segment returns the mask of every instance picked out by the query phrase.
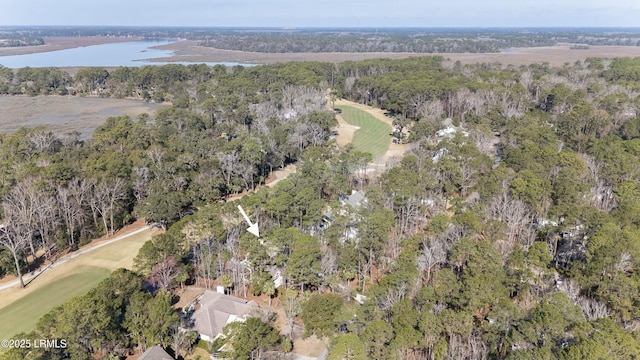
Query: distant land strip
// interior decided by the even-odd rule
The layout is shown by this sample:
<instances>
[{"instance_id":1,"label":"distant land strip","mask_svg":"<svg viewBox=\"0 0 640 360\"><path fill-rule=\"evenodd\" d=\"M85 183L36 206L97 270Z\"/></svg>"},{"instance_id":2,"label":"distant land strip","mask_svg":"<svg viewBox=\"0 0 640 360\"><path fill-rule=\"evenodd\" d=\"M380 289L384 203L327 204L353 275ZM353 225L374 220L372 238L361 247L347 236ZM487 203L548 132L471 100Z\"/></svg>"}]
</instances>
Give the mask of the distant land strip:
<instances>
[{"instance_id":1,"label":"distant land strip","mask_svg":"<svg viewBox=\"0 0 640 360\"><path fill-rule=\"evenodd\" d=\"M420 56L441 56L452 61L459 61L463 64L482 63L498 63L517 66L535 63L548 63L552 66L560 66L578 61L583 61L590 57L606 58L623 57L640 57L640 47L628 46L591 45L586 49L576 50L571 48L573 44L561 44L554 46L522 48L511 48L508 52L494 53L438 53L424 54L408 52L367 52L357 53L337 52L315 53L264 53L219 49L201 46L194 40L182 40L155 48L174 51L175 55L171 57L158 58L149 60L161 62L234 62L250 64L266 64L296 61L316 61L333 62L356 61L379 58L399 59ZM89 37L45 37L45 45L4 48L0 48L0 65L2 56L15 55L54 51L79 47L112 43L142 40L142 37L91 36Z\"/></svg>"},{"instance_id":2,"label":"distant land strip","mask_svg":"<svg viewBox=\"0 0 640 360\"><path fill-rule=\"evenodd\" d=\"M131 37L123 36L119 37L115 36L90 36L86 37L44 37L44 45L28 46L12 47L0 48L0 60L1 56L20 55L47 52L68 49L95 45L142 40L142 37Z\"/></svg>"}]
</instances>

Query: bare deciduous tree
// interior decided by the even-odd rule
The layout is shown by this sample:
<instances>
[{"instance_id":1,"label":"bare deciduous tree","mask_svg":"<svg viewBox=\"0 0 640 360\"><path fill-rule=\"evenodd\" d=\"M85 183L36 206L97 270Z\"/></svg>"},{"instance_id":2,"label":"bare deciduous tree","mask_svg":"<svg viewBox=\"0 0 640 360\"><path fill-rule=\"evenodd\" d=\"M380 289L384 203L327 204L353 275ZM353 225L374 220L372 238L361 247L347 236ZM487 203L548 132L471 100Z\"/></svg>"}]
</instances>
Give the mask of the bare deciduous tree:
<instances>
[{"instance_id":1,"label":"bare deciduous tree","mask_svg":"<svg viewBox=\"0 0 640 360\"><path fill-rule=\"evenodd\" d=\"M298 297L296 291L292 289L287 289L289 290L285 290L284 299L282 308L284 312L287 323L289 330L289 339L293 340L294 321L299 314L302 308L301 301Z\"/></svg>"},{"instance_id":2,"label":"bare deciduous tree","mask_svg":"<svg viewBox=\"0 0 640 360\"><path fill-rule=\"evenodd\" d=\"M210 289L214 279L224 272L221 270L216 272L216 265L214 260L221 255L221 251L216 251L216 248L213 242L206 240L202 240L192 245L191 251L193 256L192 261L198 276L204 279L206 288Z\"/></svg>"},{"instance_id":3,"label":"bare deciduous tree","mask_svg":"<svg viewBox=\"0 0 640 360\"><path fill-rule=\"evenodd\" d=\"M410 111L409 117L410 116L415 118L419 117L420 109L424 106L427 101L429 101L429 98L427 94L417 94L413 96L408 100L408 104Z\"/></svg>"},{"instance_id":4,"label":"bare deciduous tree","mask_svg":"<svg viewBox=\"0 0 640 360\"><path fill-rule=\"evenodd\" d=\"M633 258L631 254L627 252L623 252L620 256L620 260L615 264L615 270L621 272L625 273L627 275L631 275L634 271L634 263Z\"/></svg>"},{"instance_id":5,"label":"bare deciduous tree","mask_svg":"<svg viewBox=\"0 0 640 360\"><path fill-rule=\"evenodd\" d=\"M140 203L141 201L148 193L147 188L150 181L150 177L149 168L145 166L141 167L132 167L132 175L133 179L132 186L133 194L136 200L136 203Z\"/></svg>"},{"instance_id":6,"label":"bare deciduous tree","mask_svg":"<svg viewBox=\"0 0 640 360\"><path fill-rule=\"evenodd\" d=\"M325 278L331 275L336 273L337 269L337 257L335 253L328 244L325 243L321 245L322 254L320 262L321 268L321 272Z\"/></svg>"},{"instance_id":7,"label":"bare deciduous tree","mask_svg":"<svg viewBox=\"0 0 640 360\"><path fill-rule=\"evenodd\" d=\"M430 238L425 236L422 240L421 245L421 253L417 260L418 268L423 275L422 280L423 284L427 284L431 279L432 271L437 268L437 266L446 262L448 248L443 238Z\"/></svg>"},{"instance_id":8,"label":"bare deciduous tree","mask_svg":"<svg viewBox=\"0 0 640 360\"><path fill-rule=\"evenodd\" d=\"M220 163L220 169L222 173L224 179L227 186L231 186L231 181L236 171L237 166L239 161L239 155L237 151L225 153L217 153L217 156Z\"/></svg>"},{"instance_id":9,"label":"bare deciduous tree","mask_svg":"<svg viewBox=\"0 0 640 360\"><path fill-rule=\"evenodd\" d=\"M512 198L504 189L501 193L493 197L488 206L489 216L496 220L504 222L507 226L507 245L506 252L510 252L517 242L526 250L533 242L535 234L532 227L532 215L524 202L520 200Z\"/></svg>"},{"instance_id":10,"label":"bare deciduous tree","mask_svg":"<svg viewBox=\"0 0 640 360\"><path fill-rule=\"evenodd\" d=\"M379 305L381 310L385 312L390 312L392 307L406 296L408 291L408 285L406 282L402 282L397 288L393 289L387 289L387 294L380 301Z\"/></svg>"},{"instance_id":11,"label":"bare deciduous tree","mask_svg":"<svg viewBox=\"0 0 640 360\"><path fill-rule=\"evenodd\" d=\"M104 178L94 184L93 199L92 204L97 212L102 218L106 234L112 236L115 230L115 212L119 201L125 198L125 185L123 180L119 178Z\"/></svg>"},{"instance_id":12,"label":"bare deciduous tree","mask_svg":"<svg viewBox=\"0 0 640 360\"><path fill-rule=\"evenodd\" d=\"M41 152L47 152L52 150L54 145L58 140L53 133L45 128L40 128L29 134L29 140L34 147L36 151Z\"/></svg>"},{"instance_id":13,"label":"bare deciduous tree","mask_svg":"<svg viewBox=\"0 0 640 360\"><path fill-rule=\"evenodd\" d=\"M416 109L417 116L424 119L431 119L436 120L441 119L444 113L444 106L441 101L436 99L437 100L433 100L425 101L420 107Z\"/></svg>"},{"instance_id":14,"label":"bare deciduous tree","mask_svg":"<svg viewBox=\"0 0 640 360\"><path fill-rule=\"evenodd\" d=\"M176 327L173 331L171 338L171 346L174 351L177 358L184 358L191 350L193 346L197 339L198 335L196 332Z\"/></svg>"},{"instance_id":15,"label":"bare deciduous tree","mask_svg":"<svg viewBox=\"0 0 640 360\"><path fill-rule=\"evenodd\" d=\"M158 174L162 175L166 172L164 159L165 155L165 150L159 147L153 147L147 150L145 154L149 159L154 167Z\"/></svg>"},{"instance_id":16,"label":"bare deciduous tree","mask_svg":"<svg viewBox=\"0 0 640 360\"><path fill-rule=\"evenodd\" d=\"M55 196L48 194L44 192L40 192L38 197L39 205L36 210L35 215L35 224L40 234L42 240L42 244L45 248L45 255L48 259L51 249L54 245L55 233L60 223L59 210L59 206L56 200Z\"/></svg>"},{"instance_id":17,"label":"bare deciduous tree","mask_svg":"<svg viewBox=\"0 0 640 360\"><path fill-rule=\"evenodd\" d=\"M472 164L465 158L460 165L460 172L461 176L460 183L461 196L466 198L468 190L477 184L478 180L477 175L478 171L477 167Z\"/></svg>"},{"instance_id":18,"label":"bare deciduous tree","mask_svg":"<svg viewBox=\"0 0 640 360\"><path fill-rule=\"evenodd\" d=\"M294 131L289 138L289 143L297 148L301 150L310 145L319 145L326 141L327 135L323 130L320 125L311 123L300 123L295 126Z\"/></svg>"},{"instance_id":19,"label":"bare deciduous tree","mask_svg":"<svg viewBox=\"0 0 640 360\"><path fill-rule=\"evenodd\" d=\"M4 222L0 228L0 246L4 246L11 254L14 260L17 274L21 288L24 288L25 286L20 265L20 258L27 246L29 238L28 240L27 233L23 232L17 227L15 226L19 221L7 206L6 202L2 203L5 216L3 220Z\"/></svg>"},{"instance_id":20,"label":"bare deciduous tree","mask_svg":"<svg viewBox=\"0 0 640 360\"><path fill-rule=\"evenodd\" d=\"M590 205L601 211L610 212L619 204L613 192L613 187L609 184L599 175L602 164L587 154L580 154L580 156L587 166L593 182L590 191L589 205Z\"/></svg>"},{"instance_id":21,"label":"bare deciduous tree","mask_svg":"<svg viewBox=\"0 0 640 360\"><path fill-rule=\"evenodd\" d=\"M58 203L60 213L64 222L66 228L68 239L68 244L73 248L75 245L75 232L76 218L79 214L76 212L76 208L74 203L71 198L70 191L66 188L59 185L56 192L57 203Z\"/></svg>"},{"instance_id":22,"label":"bare deciduous tree","mask_svg":"<svg viewBox=\"0 0 640 360\"><path fill-rule=\"evenodd\" d=\"M594 299L593 299L580 296L575 300L577 305L581 307L587 321L592 321L603 318L607 318L610 316L610 312L605 304Z\"/></svg>"},{"instance_id":23,"label":"bare deciduous tree","mask_svg":"<svg viewBox=\"0 0 640 360\"><path fill-rule=\"evenodd\" d=\"M314 111L321 111L325 109L327 101L326 95L323 90L305 86L300 86L288 85L283 88L282 93L282 108L280 114L280 120L285 122L310 113Z\"/></svg>"},{"instance_id":24,"label":"bare deciduous tree","mask_svg":"<svg viewBox=\"0 0 640 360\"><path fill-rule=\"evenodd\" d=\"M27 239L31 254L36 260L36 247L34 243L33 236L35 225L36 212L38 212L41 205L39 200L40 196L40 191L37 186L35 179L29 178L19 182L6 194L3 205L5 217L11 218L11 225L19 234Z\"/></svg>"},{"instance_id":25,"label":"bare deciduous tree","mask_svg":"<svg viewBox=\"0 0 640 360\"><path fill-rule=\"evenodd\" d=\"M175 279L179 273L179 265L177 260L172 256L168 255L164 255L162 260L151 268L150 281L156 288L161 289L165 289L169 290L173 287L173 283Z\"/></svg>"}]
</instances>

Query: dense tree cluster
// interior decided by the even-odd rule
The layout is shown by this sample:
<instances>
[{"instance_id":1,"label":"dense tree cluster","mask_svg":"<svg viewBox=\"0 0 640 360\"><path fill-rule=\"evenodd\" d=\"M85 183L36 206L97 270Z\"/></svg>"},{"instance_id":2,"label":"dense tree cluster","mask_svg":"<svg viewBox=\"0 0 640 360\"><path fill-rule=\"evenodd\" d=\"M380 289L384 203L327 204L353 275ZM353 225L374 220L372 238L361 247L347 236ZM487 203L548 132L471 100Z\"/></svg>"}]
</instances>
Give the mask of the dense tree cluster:
<instances>
[{"instance_id":1,"label":"dense tree cluster","mask_svg":"<svg viewBox=\"0 0 640 360\"><path fill-rule=\"evenodd\" d=\"M513 68L490 65L430 64L421 70L411 58L386 65L382 61L365 67L365 62L341 64L341 71L348 71L352 80L345 80L343 95L415 118L410 140L415 144L411 154L377 180L384 193L387 177L399 173L390 193L397 203L403 185L416 174L412 195L427 194L434 202L415 201L413 222L425 216L417 232L402 232L401 213L395 210L395 231L387 238L385 250L391 265L380 282L370 288L368 294L374 298L357 315L362 324L351 326L360 339L337 337L333 353L358 352L362 343L372 358L629 358L639 355L637 346L600 346L607 343L630 344L637 340L638 317L634 317L639 284L635 271L640 234L634 218L638 180L638 135L635 131L639 108L636 78L636 61L627 59L603 60L592 59L557 69L544 66ZM436 136L445 116L467 131L450 138ZM605 328L609 329L598 345L588 339ZM400 252L394 251L394 237L404 238ZM367 337L372 325L385 337ZM406 319L406 323L395 320L394 307ZM393 210L395 202L387 201L386 205Z\"/></svg>"},{"instance_id":2,"label":"dense tree cluster","mask_svg":"<svg viewBox=\"0 0 640 360\"><path fill-rule=\"evenodd\" d=\"M233 343L232 349L220 355L222 357L237 360L263 359L270 358L282 358L282 354L289 351L291 347L291 343L285 338L281 336L271 323L265 322L258 318L250 318L243 322L237 322L231 323L225 327L224 331L227 341Z\"/></svg>"},{"instance_id":3,"label":"dense tree cluster","mask_svg":"<svg viewBox=\"0 0 640 360\"><path fill-rule=\"evenodd\" d=\"M0 34L0 47L12 47L31 46L44 45L44 39L41 37L29 37L11 36L7 36L7 34Z\"/></svg>"},{"instance_id":4,"label":"dense tree cluster","mask_svg":"<svg viewBox=\"0 0 640 360\"><path fill-rule=\"evenodd\" d=\"M204 39L199 41L199 45L222 49L272 53L290 53L309 52L313 53L328 52L400 52L423 53L453 53L470 52L474 53L497 52L503 49L515 46L526 47L555 45L559 41L552 36L527 37L514 34L488 33L484 34L457 32L450 33L401 30L375 31L371 30L351 31L306 32L271 32L267 31L253 32L224 32L207 35ZM203 36L198 33L198 38Z\"/></svg>"},{"instance_id":5,"label":"dense tree cluster","mask_svg":"<svg viewBox=\"0 0 640 360\"><path fill-rule=\"evenodd\" d=\"M640 42L640 35L634 30L619 30L606 33L584 29L537 29L533 31L525 29L360 29L329 29L324 31L304 30L278 31L261 29L237 31L223 30L215 32L200 31L189 34L188 38L200 40L200 45L222 49L272 53L325 52L400 52L423 53L478 53L497 52L514 47L554 46L560 43L573 43L591 45L610 45L637 46Z\"/></svg>"},{"instance_id":6,"label":"dense tree cluster","mask_svg":"<svg viewBox=\"0 0 640 360\"><path fill-rule=\"evenodd\" d=\"M1 251L3 273L19 271L28 253L34 259L41 248L47 257L68 247L74 249L83 242L103 234L110 234L133 219L140 217L163 226L176 220L190 207L220 199L232 194L251 189L264 182L271 172L297 160L304 148L325 144L336 119L326 108L325 90L319 87L318 72L326 68L324 63L269 67L267 71L238 68L229 73L224 67L184 66L121 68L108 73L105 69L89 68L79 70L74 79L59 69L19 69L15 78L33 94L67 93L75 88L77 93L90 94L101 88L115 96L128 96L147 91L154 97L172 97L174 105L153 115L142 114L136 119L125 117L110 117L87 139L81 139L77 133L55 134L45 127L24 128L13 134L1 136L0 157L4 170L0 177L5 225L0 240L5 251ZM267 79L280 79L273 83Z\"/></svg>"}]
</instances>

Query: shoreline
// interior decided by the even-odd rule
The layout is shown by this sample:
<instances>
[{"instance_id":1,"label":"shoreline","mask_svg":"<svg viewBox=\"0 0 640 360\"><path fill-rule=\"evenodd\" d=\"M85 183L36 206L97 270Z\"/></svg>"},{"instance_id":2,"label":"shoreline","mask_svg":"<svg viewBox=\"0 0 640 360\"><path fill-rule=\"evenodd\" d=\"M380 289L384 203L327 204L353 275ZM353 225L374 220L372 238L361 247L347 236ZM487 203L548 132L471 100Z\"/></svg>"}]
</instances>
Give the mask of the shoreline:
<instances>
[{"instance_id":1,"label":"shoreline","mask_svg":"<svg viewBox=\"0 0 640 360\"><path fill-rule=\"evenodd\" d=\"M99 45L122 42L140 41L144 39L140 37L118 37L96 36L94 37L44 37L45 44L43 45L15 47L0 47L0 60L3 56L22 55L49 52L68 49L77 48L95 45Z\"/></svg>"}]
</instances>

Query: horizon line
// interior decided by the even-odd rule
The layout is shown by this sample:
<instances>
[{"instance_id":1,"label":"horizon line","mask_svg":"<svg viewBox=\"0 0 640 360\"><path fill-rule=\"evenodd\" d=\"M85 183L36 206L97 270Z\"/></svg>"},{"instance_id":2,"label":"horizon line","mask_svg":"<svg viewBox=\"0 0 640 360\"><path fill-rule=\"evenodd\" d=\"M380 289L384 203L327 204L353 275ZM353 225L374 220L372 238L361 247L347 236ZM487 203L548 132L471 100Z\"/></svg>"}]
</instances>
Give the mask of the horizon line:
<instances>
[{"instance_id":1,"label":"horizon line","mask_svg":"<svg viewBox=\"0 0 640 360\"><path fill-rule=\"evenodd\" d=\"M581 26L486 26L373 26L369 25L363 26L254 26L241 26L243 25L225 26L193 25L64 25L41 24L37 25L0 25L0 29L25 28L133 28L140 29L173 28L196 29L257 29L280 30L310 30L319 29L324 30L331 29L335 30L344 29L369 29L373 30L384 29L413 30L438 29L482 29L486 30L501 29L527 30L532 29L559 30L586 29L586 30L609 29L617 29L640 30L640 26Z\"/></svg>"}]
</instances>

